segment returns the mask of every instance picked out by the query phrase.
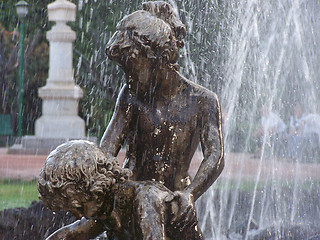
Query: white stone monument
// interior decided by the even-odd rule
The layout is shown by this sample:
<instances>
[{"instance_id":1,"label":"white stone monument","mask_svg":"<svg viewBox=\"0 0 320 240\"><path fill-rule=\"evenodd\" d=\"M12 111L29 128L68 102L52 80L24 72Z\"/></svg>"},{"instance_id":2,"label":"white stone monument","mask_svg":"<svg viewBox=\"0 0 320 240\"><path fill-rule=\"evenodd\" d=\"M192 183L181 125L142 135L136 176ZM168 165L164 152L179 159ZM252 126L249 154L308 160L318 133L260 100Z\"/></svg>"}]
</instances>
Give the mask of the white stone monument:
<instances>
[{"instance_id":1,"label":"white stone monument","mask_svg":"<svg viewBox=\"0 0 320 240\"><path fill-rule=\"evenodd\" d=\"M58 0L48 5L48 11L49 21L55 21L56 25L47 34L47 38L50 44L49 65L49 74L46 85L39 89L39 96L43 99L42 116L36 121L35 128L35 135L39 138L85 138L85 123L78 115L78 104L79 100L82 96L82 90L74 82L72 62L73 54L72 44L76 38L76 34L66 23L70 21L75 21L76 11L76 5L66 0Z\"/></svg>"},{"instance_id":2,"label":"white stone monument","mask_svg":"<svg viewBox=\"0 0 320 240\"><path fill-rule=\"evenodd\" d=\"M35 136L25 136L20 139L22 140L10 148L10 153L41 154L46 154L60 144L71 139L85 139L85 121L78 116L78 103L83 94L81 88L75 84L73 74L72 60L73 56L72 47L73 43L76 38L76 34L66 22L75 21L76 13L76 5L66 0L57 0L48 5L48 11L49 21L55 21L56 23L52 30L47 32L47 37L50 46L49 61L49 74L46 85L39 89L39 96L43 99L42 112L42 116L35 122ZM95 141L95 138L90 138L90 140Z\"/></svg>"}]
</instances>

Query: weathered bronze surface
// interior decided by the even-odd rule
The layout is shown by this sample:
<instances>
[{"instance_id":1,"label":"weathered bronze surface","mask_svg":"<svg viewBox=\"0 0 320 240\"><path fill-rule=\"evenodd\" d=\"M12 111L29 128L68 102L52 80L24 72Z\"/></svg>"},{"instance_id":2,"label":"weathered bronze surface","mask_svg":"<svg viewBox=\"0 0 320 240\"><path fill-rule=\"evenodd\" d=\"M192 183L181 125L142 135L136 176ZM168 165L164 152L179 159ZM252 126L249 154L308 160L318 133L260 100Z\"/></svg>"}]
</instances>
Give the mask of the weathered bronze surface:
<instances>
[{"instance_id":1,"label":"weathered bronze surface","mask_svg":"<svg viewBox=\"0 0 320 240\"><path fill-rule=\"evenodd\" d=\"M120 167L116 158L107 159L102 151L93 143L82 140L74 140L61 145L50 153L41 171L38 182L40 196L46 206L54 211L63 210L71 211L79 220L60 229L47 239L89 239L96 236L106 230L110 239L174 239L177 234L184 239L200 239L198 232L194 230L193 225L181 232L176 228L172 227L170 221L172 214L180 207L173 203L166 203L167 197L174 197L173 192L157 181L133 181L129 179L132 171Z\"/></svg>"},{"instance_id":2,"label":"weathered bronze surface","mask_svg":"<svg viewBox=\"0 0 320 240\"><path fill-rule=\"evenodd\" d=\"M220 105L216 94L184 78L178 71L177 59L179 55L178 48L183 46L183 39L186 33L184 25L174 14L172 7L167 3L160 1L143 3L143 10L137 11L125 17L117 26L117 30L107 45L106 53L110 59L116 61L126 74L126 82L119 95L113 117L101 141L100 147L108 159L116 157L121 147L126 143L127 149L124 167L130 169L133 175L120 195L129 199L138 197L138 203L124 205L133 206L136 212L124 212L127 219L132 216L133 225L124 227L123 221L118 232L128 232L128 236L119 239L170 239L170 234L188 239L202 239L201 234L197 225L194 203L212 184L220 174L224 165ZM187 172L192 158L199 144L203 153L203 160L195 177L192 182ZM154 206L156 219L150 230L144 221L136 220L143 215L149 205ZM88 227L87 232L98 232L106 228L91 220L83 220L79 221L73 229L81 229L80 225ZM140 189L139 194L132 198L130 189ZM170 224L163 224L164 211L166 217ZM105 208L105 212L118 211ZM121 225L116 224L109 228ZM81 232L76 230L72 232Z\"/></svg>"},{"instance_id":3,"label":"weathered bronze surface","mask_svg":"<svg viewBox=\"0 0 320 240\"><path fill-rule=\"evenodd\" d=\"M221 127L221 116L220 105L216 94L184 78L177 70L178 48L183 46L183 39L186 33L185 27L174 14L172 8L168 3L160 2L148 2L143 5L143 10L135 12L125 18L118 24L116 32L108 44L106 51L109 58L117 62L126 73L126 83L119 95L114 114L101 142L101 147L107 156L117 156L119 150L123 143L127 142L127 150L124 168L128 167L133 173L132 180L153 180L163 183L166 187L175 192L175 199L179 204L179 211L172 221L183 228L183 223L194 220L189 210L194 208L193 201L199 198L212 184L220 174L224 166L223 155L223 145ZM192 157L200 142L204 158L198 171L191 183L188 174L188 170Z\"/></svg>"}]
</instances>

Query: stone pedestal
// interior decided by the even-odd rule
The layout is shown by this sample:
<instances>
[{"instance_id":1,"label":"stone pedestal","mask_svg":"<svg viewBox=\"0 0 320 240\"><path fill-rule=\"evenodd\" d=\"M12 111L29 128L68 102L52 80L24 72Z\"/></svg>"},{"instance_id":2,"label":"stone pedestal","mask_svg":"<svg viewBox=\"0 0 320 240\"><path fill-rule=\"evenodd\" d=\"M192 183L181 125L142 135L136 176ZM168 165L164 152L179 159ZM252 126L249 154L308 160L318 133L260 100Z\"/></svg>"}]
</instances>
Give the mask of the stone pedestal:
<instances>
[{"instance_id":1,"label":"stone pedestal","mask_svg":"<svg viewBox=\"0 0 320 240\"><path fill-rule=\"evenodd\" d=\"M65 0L58 0L48 5L48 11L49 21L55 21L56 25L47 34L47 38L50 44L49 73L46 85L39 89L39 96L43 99L42 116L36 121L35 130L35 134L37 138L85 138L85 123L78 115L78 103L83 94L81 89L74 83L72 61L72 44L76 38L76 33L65 23L75 20L76 12L76 5Z\"/></svg>"},{"instance_id":2,"label":"stone pedestal","mask_svg":"<svg viewBox=\"0 0 320 240\"><path fill-rule=\"evenodd\" d=\"M42 110L42 116L35 122L35 136L26 136L19 140L19 143L13 146L10 150L11 153L45 154L60 144L68 140L75 139L85 139L85 121L78 116L78 103L83 94L82 90L79 86L75 85L72 63L73 53L73 43L76 38L76 34L66 22L75 21L76 13L76 5L66 0L57 0L48 5L48 13L49 21L55 21L56 25L51 30L47 32L47 37L50 46L49 61L49 72L46 85L40 88L38 92L43 101ZM91 138L93 141L95 138Z\"/></svg>"}]
</instances>

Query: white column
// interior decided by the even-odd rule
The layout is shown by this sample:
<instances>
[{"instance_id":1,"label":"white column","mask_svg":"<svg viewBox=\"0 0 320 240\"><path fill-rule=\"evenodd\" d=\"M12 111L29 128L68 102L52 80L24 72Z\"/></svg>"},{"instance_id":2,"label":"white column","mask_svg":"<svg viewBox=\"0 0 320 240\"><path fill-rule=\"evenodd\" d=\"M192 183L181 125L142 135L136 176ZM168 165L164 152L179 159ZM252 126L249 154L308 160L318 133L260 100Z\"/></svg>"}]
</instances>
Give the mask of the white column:
<instances>
[{"instance_id":1,"label":"white column","mask_svg":"<svg viewBox=\"0 0 320 240\"><path fill-rule=\"evenodd\" d=\"M35 128L35 136L41 138L85 138L85 123L78 115L78 103L83 94L81 88L74 83L72 63L73 54L72 49L73 42L76 38L76 34L66 23L70 21L75 21L76 11L76 5L66 0L58 0L48 5L48 11L49 21L55 21L56 25L51 30L47 32L47 37L50 46L49 69L49 74L46 85L40 88L38 92L43 101L42 110L42 116L36 121Z\"/></svg>"}]
</instances>

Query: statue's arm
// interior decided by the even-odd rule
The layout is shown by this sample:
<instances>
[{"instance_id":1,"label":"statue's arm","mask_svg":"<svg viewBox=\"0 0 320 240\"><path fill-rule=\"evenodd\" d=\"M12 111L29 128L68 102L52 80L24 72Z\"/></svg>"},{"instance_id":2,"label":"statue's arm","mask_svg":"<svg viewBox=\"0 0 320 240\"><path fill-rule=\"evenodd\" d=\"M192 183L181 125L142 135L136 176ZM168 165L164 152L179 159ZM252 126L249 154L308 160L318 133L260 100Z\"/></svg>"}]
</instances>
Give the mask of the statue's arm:
<instances>
[{"instance_id":1,"label":"statue's arm","mask_svg":"<svg viewBox=\"0 0 320 240\"><path fill-rule=\"evenodd\" d=\"M91 239L96 237L104 231L103 225L98 221L92 220L88 220L84 218L80 219L82 220L78 220L73 223L63 227L59 229L50 235L46 240L62 240L60 239L69 240L86 240Z\"/></svg>"},{"instance_id":2,"label":"statue's arm","mask_svg":"<svg viewBox=\"0 0 320 240\"><path fill-rule=\"evenodd\" d=\"M116 157L127 135L129 122L131 117L130 105L128 102L128 96L126 84L120 92L118 97L113 115L107 128L102 138L100 143L100 147L106 155L111 155L114 157Z\"/></svg>"},{"instance_id":3,"label":"statue's arm","mask_svg":"<svg viewBox=\"0 0 320 240\"><path fill-rule=\"evenodd\" d=\"M201 127L200 138L201 146L203 154L203 160L192 183L186 188L186 191L192 194L195 200L197 200L213 183L218 177L221 173L224 167L224 153L223 144L222 129L221 122L222 124L221 109L218 97L214 94L211 99L207 97L202 107L203 107L201 117Z\"/></svg>"}]
</instances>

